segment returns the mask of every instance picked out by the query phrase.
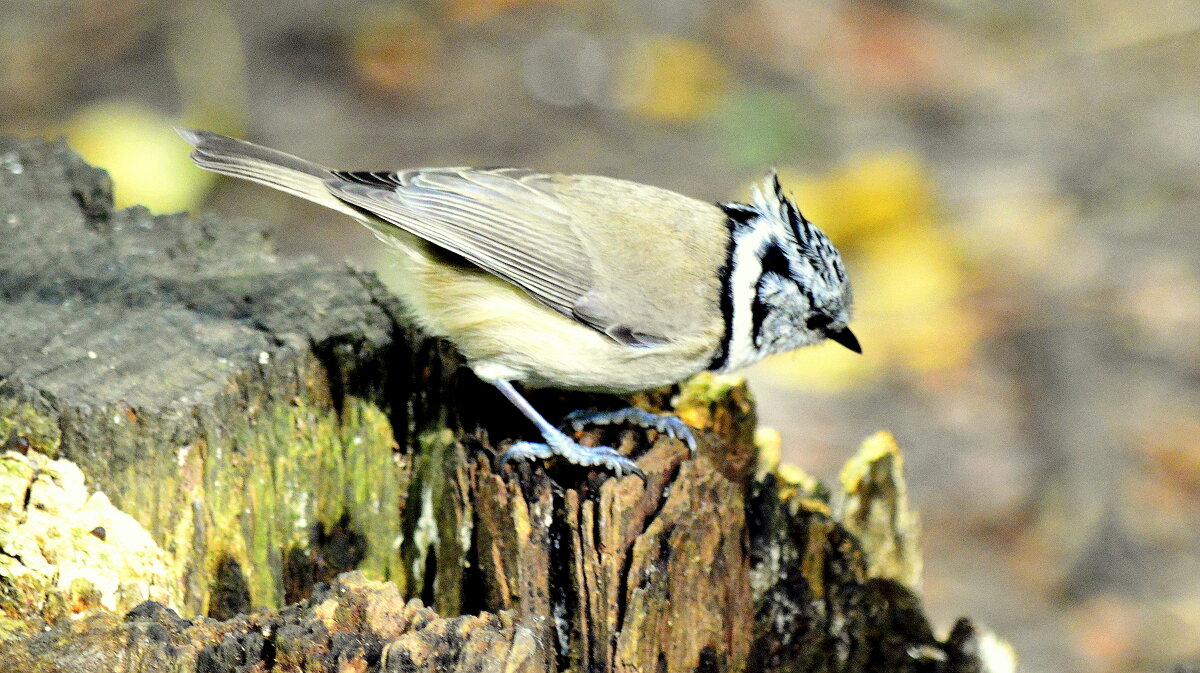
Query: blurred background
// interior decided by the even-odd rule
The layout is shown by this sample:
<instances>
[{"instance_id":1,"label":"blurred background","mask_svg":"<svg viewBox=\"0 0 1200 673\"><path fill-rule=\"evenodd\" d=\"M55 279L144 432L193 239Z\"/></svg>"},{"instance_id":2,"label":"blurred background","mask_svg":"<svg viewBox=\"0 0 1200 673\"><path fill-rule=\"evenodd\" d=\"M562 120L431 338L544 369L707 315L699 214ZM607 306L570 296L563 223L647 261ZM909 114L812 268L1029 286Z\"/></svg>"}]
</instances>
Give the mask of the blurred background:
<instances>
[{"instance_id":1,"label":"blurred background","mask_svg":"<svg viewBox=\"0 0 1200 673\"><path fill-rule=\"evenodd\" d=\"M196 170L170 126L178 122L235 134L340 168L383 169L434 165L510 165L611 175L655 184L709 200L735 199L774 165L806 215L826 230L848 259L858 303L855 325L866 355L825 347L766 361L751 372L764 423L782 432L785 459L828 481L869 432L890 428L906 451L911 492L926 526L924 597L941 630L963 613L980 619L1014 644L1025 672L1167 671L1200 661L1200 76L1200 4L1193 0L444 0L259 3L126 0L7 0L0 5L0 132L66 137L86 158L112 171L121 205L144 204L159 212L205 209L272 222L283 254L316 254L392 273L382 248L354 222L291 197Z\"/></svg>"}]
</instances>

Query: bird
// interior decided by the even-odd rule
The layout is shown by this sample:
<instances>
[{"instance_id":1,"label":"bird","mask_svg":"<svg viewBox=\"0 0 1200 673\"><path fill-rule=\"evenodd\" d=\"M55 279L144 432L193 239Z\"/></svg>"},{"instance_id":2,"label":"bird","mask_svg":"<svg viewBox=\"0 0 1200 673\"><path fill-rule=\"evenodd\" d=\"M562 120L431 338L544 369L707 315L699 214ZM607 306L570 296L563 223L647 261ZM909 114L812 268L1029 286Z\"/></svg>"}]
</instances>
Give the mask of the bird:
<instances>
[{"instance_id":1,"label":"bird","mask_svg":"<svg viewBox=\"0 0 1200 673\"><path fill-rule=\"evenodd\" d=\"M785 193L774 169L754 187L748 202L706 202L658 187L610 177L552 173L523 168L422 168L394 171L350 171L329 169L293 155L208 131L180 127L176 129L193 148L190 157L200 168L266 185L335 210L357 220L395 251L401 273L397 292L411 320L426 332L452 342L478 377L494 386L538 429L542 442L516 441L502 455L499 461L561 459L573 464L646 477L636 463L609 446L583 446L540 414L513 384L624 395L674 384L703 371L723 373L747 367L767 356L830 340L861 354L861 345L849 327L853 295L839 251ZM697 442L689 426L678 418L633 407L614 411L579 410L568 415L562 427L619 424L652 428L685 442L694 456Z\"/></svg>"}]
</instances>

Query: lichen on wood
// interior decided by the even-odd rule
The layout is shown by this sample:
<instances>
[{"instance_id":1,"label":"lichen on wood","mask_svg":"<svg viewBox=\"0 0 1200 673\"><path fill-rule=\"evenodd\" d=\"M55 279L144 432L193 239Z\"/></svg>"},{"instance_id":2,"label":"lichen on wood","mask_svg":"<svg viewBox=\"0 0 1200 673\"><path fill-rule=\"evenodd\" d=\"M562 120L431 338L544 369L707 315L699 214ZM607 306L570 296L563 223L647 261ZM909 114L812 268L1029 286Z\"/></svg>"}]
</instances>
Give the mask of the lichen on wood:
<instances>
[{"instance_id":1,"label":"lichen on wood","mask_svg":"<svg viewBox=\"0 0 1200 673\"><path fill-rule=\"evenodd\" d=\"M903 471L903 459L899 447L890 433L880 431L868 438L857 453L846 464L840 473L841 491L835 503L836 516L841 524L855 536L866 552L868 576L893 580L915 591L919 589L923 564L919 546L920 524L917 516L910 506Z\"/></svg>"},{"instance_id":2,"label":"lichen on wood","mask_svg":"<svg viewBox=\"0 0 1200 673\"><path fill-rule=\"evenodd\" d=\"M122 613L149 599L174 607L181 605L178 577L169 568L166 555L136 520L113 506L102 492L88 492L79 468L67 460L54 460L33 451L24 455L10 450L0 455L0 612L5 622L4 630L20 633L97 608Z\"/></svg>"}]
</instances>

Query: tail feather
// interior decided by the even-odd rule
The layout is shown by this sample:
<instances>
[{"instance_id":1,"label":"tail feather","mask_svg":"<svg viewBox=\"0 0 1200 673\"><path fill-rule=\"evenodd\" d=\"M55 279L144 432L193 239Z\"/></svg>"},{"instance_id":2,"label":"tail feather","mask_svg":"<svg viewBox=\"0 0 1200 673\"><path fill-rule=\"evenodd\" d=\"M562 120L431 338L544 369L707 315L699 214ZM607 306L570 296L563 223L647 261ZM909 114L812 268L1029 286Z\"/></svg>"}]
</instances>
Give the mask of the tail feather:
<instances>
[{"instance_id":1,"label":"tail feather","mask_svg":"<svg viewBox=\"0 0 1200 673\"><path fill-rule=\"evenodd\" d=\"M362 214L331 194L325 185L326 181L336 179L331 171L319 165L289 154L208 131L177 127L179 134L195 148L190 156L199 167L219 173L260 183L358 218Z\"/></svg>"}]
</instances>

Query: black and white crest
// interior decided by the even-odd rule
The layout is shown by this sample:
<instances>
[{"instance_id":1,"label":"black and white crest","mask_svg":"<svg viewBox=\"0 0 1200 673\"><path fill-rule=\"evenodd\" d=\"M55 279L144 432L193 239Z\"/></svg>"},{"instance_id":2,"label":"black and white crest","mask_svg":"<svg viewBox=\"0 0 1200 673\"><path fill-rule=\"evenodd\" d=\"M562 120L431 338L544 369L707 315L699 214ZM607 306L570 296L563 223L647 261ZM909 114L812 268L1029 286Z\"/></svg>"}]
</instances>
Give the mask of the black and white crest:
<instances>
[{"instance_id":1,"label":"black and white crest","mask_svg":"<svg viewBox=\"0 0 1200 673\"><path fill-rule=\"evenodd\" d=\"M772 172L761 184L755 186L750 203L726 203L720 205L728 217L730 232L730 252L723 279L722 309L726 322L725 339L712 364L713 370L728 371L747 366L770 354L786 351L832 338L847 345L850 291L840 254L824 233L804 217L793 201L784 193L776 173Z\"/></svg>"}]
</instances>

